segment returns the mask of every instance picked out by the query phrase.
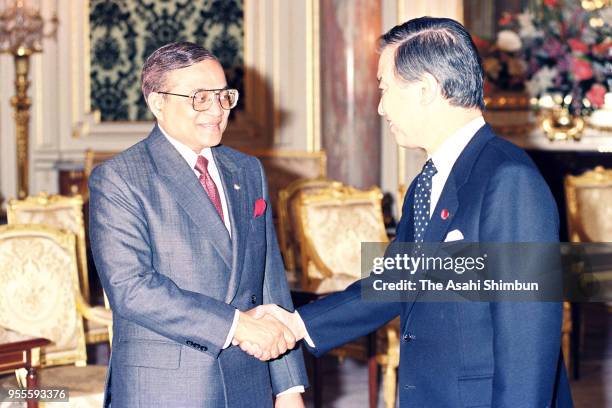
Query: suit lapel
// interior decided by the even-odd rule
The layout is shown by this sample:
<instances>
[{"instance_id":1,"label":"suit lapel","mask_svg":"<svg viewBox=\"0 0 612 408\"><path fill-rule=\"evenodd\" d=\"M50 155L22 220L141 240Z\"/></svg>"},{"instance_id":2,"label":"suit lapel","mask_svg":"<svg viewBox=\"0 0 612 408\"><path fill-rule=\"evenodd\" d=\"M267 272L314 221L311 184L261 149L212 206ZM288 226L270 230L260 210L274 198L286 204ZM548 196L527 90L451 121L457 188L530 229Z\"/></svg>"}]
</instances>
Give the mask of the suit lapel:
<instances>
[{"instance_id":1,"label":"suit lapel","mask_svg":"<svg viewBox=\"0 0 612 408\"><path fill-rule=\"evenodd\" d=\"M172 195L179 205L188 215L195 224L210 237L210 241L217 250L228 268L232 268L232 245L226 228L213 205L193 171L179 153L164 136L156 125L147 140L147 147L161 178L172 193Z\"/></svg>"},{"instance_id":2,"label":"suit lapel","mask_svg":"<svg viewBox=\"0 0 612 408\"><path fill-rule=\"evenodd\" d=\"M424 239L425 242L443 242L446 234L453 219L454 219L459 208L459 193L461 188L467 181L481 151L489 140L493 138L494 134L489 125L485 124L473 137L463 150L457 159L450 173L444 186L439 200L431 217ZM442 218L442 213L445 208L449 216L445 219Z\"/></svg>"},{"instance_id":3,"label":"suit lapel","mask_svg":"<svg viewBox=\"0 0 612 408\"><path fill-rule=\"evenodd\" d=\"M458 202L457 189L453 172L451 171L442 192L437 204L432 214L426 231L424 237L424 242L443 242L446 233L455 215L458 208ZM442 213L445 209L448 215L446 219L442 218Z\"/></svg>"},{"instance_id":4,"label":"suit lapel","mask_svg":"<svg viewBox=\"0 0 612 408\"><path fill-rule=\"evenodd\" d=\"M412 242L414 235L414 214L413 210L415 187L416 183L412 182L407 192L404 200L405 202L402 208L403 210L397 233L396 242Z\"/></svg>"},{"instance_id":5,"label":"suit lapel","mask_svg":"<svg viewBox=\"0 0 612 408\"><path fill-rule=\"evenodd\" d=\"M248 198L246 182L246 176L244 168L237 166L235 162L227 153L227 148L220 146L212 149L214 158L220 173L228 206L232 235L233 250L232 255L233 260L232 264L228 290L226 297L226 302L231 303L238 288L244 257L247 233L250 226L248 214Z\"/></svg>"}]
</instances>

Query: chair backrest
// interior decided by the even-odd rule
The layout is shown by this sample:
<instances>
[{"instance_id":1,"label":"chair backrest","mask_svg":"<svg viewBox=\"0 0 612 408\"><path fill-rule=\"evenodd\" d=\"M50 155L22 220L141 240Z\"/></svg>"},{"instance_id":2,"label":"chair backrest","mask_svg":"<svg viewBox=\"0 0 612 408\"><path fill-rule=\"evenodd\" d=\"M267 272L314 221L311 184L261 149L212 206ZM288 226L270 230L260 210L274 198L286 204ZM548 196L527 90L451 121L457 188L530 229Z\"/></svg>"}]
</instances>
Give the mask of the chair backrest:
<instances>
[{"instance_id":1,"label":"chair backrest","mask_svg":"<svg viewBox=\"0 0 612 408\"><path fill-rule=\"evenodd\" d=\"M43 192L36 196L29 196L22 200L10 200L7 207L8 224L45 224L53 227L70 231L76 235L76 248L81 294L88 303L90 299L90 292L86 252L86 242L83 212L83 198L79 195L71 196L51 195Z\"/></svg>"},{"instance_id":2,"label":"chair backrest","mask_svg":"<svg viewBox=\"0 0 612 408\"><path fill-rule=\"evenodd\" d=\"M329 279L339 275L357 280L361 277L361 242L388 242L382 214L382 194L379 188L364 191L348 187L338 189L327 189L313 194L300 194L299 201L297 206L301 256L303 276L302 286L307 290L315 290L321 280Z\"/></svg>"},{"instance_id":3,"label":"chair backrest","mask_svg":"<svg viewBox=\"0 0 612 408\"><path fill-rule=\"evenodd\" d=\"M571 242L612 242L612 169L606 169L599 166L578 176L567 175L565 179L565 188L567 207L568 225Z\"/></svg>"},{"instance_id":4,"label":"chair backrest","mask_svg":"<svg viewBox=\"0 0 612 408\"><path fill-rule=\"evenodd\" d=\"M268 180L269 194L271 203L275 216L278 217L279 209L278 196L280 191L291 183L297 180L307 178L317 178L326 176L326 155L324 151L311 152L305 151L274 149L247 149L243 148L240 150L245 153L256 157L260 160L265 171Z\"/></svg>"},{"instance_id":5,"label":"chair backrest","mask_svg":"<svg viewBox=\"0 0 612 408\"><path fill-rule=\"evenodd\" d=\"M40 359L41 366L67 364L86 365L85 339L82 318L77 309L78 284L77 265L75 251L75 237L73 233L42 225L24 224L0 226L0 306L0 325L14 331L32 336L46 338L52 341L52 345L41 348Z\"/></svg>"},{"instance_id":6,"label":"chair backrest","mask_svg":"<svg viewBox=\"0 0 612 408\"><path fill-rule=\"evenodd\" d=\"M85 201L88 201L89 196L88 185L88 179L91 173L96 166L111 158L121 152L118 151L99 151L88 149L85 151L85 155L83 184L81 190L85 198Z\"/></svg>"},{"instance_id":7,"label":"chair backrest","mask_svg":"<svg viewBox=\"0 0 612 408\"><path fill-rule=\"evenodd\" d=\"M343 187L342 182L327 179L323 177L318 178L298 179L291 183L279 192L278 207L278 217L279 221L278 230L279 243L285 264L286 269L291 271L295 270L298 265L296 261L299 257L299 245L297 237L297 198L300 193L305 194L315 193L325 189L339 189Z\"/></svg>"}]
</instances>

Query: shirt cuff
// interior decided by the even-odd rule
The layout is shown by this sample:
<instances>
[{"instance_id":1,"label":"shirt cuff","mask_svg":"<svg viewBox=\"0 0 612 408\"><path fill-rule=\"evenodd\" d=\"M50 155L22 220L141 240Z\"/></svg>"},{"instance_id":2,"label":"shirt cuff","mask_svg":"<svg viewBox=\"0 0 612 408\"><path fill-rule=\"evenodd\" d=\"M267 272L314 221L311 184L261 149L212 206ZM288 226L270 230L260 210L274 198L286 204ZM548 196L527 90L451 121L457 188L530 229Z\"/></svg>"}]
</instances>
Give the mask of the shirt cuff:
<instances>
[{"instance_id":1,"label":"shirt cuff","mask_svg":"<svg viewBox=\"0 0 612 408\"><path fill-rule=\"evenodd\" d=\"M288 389L276 395L278 396L276 397L288 394L299 393L304 393L305 391L305 389L303 385L298 385L300 386L295 386Z\"/></svg>"},{"instance_id":2,"label":"shirt cuff","mask_svg":"<svg viewBox=\"0 0 612 408\"><path fill-rule=\"evenodd\" d=\"M229 347L232 343L237 325L239 317L239 313L240 313L238 309L236 309L235 312L234 318L227 337L222 349L225 349Z\"/></svg>"},{"instance_id":3,"label":"shirt cuff","mask_svg":"<svg viewBox=\"0 0 612 408\"><path fill-rule=\"evenodd\" d=\"M302 319L297 310L295 310L294 313L297 317L298 318L304 333L304 339L308 345L312 348L316 348L316 347L308 332Z\"/></svg>"}]
</instances>

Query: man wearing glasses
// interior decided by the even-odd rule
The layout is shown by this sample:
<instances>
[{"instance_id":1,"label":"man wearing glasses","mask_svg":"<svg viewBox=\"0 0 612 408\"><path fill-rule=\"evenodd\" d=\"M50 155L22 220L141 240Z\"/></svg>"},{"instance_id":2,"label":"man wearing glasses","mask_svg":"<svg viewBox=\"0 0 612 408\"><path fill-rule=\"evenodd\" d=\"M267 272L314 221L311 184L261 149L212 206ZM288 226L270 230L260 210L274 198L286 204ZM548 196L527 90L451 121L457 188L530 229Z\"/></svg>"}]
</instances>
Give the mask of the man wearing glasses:
<instances>
[{"instance_id":1,"label":"man wearing glasses","mask_svg":"<svg viewBox=\"0 0 612 408\"><path fill-rule=\"evenodd\" d=\"M238 90L228 88L222 66L210 52L196 44L181 42L160 47L145 62L142 73L142 92L157 122L146 139L97 167L90 176L90 238L96 266L114 313L114 339L104 406L131 407L135 406L228 407L258 406L303 406L301 394L307 382L301 350L286 351L294 347L295 339L290 330L272 317L265 321L255 319L242 312L265 303L275 303L293 309L272 222L265 175L258 160L220 144L231 110L238 103ZM263 351L264 362L247 355L232 343L251 343Z\"/></svg>"}]
</instances>

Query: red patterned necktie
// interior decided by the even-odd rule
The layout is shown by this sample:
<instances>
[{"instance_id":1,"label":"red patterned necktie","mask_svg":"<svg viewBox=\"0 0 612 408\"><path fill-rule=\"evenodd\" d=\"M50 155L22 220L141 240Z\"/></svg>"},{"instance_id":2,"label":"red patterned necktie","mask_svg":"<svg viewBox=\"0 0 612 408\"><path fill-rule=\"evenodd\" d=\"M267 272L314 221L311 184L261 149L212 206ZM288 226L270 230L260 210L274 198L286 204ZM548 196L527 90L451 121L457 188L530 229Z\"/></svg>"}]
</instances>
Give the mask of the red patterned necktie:
<instances>
[{"instance_id":1,"label":"red patterned necktie","mask_svg":"<svg viewBox=\"0 0 612 408\"><path fill-rule=\"evenodd\" d=\"M204 189L208 195L212 203L215 207L222 221L224 221L223 212L219 192L215 183L210 175L208 171L208 160L203 156L199 155L196 162L195 169L200 173L199 180Z\"/></svg>"}]
</instances>

